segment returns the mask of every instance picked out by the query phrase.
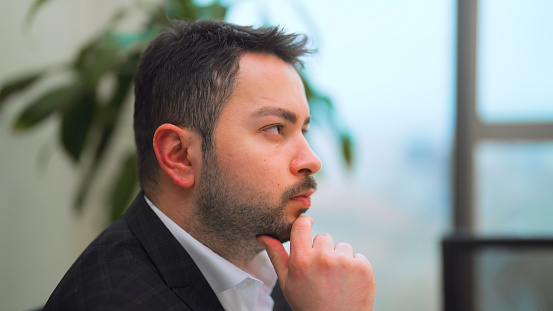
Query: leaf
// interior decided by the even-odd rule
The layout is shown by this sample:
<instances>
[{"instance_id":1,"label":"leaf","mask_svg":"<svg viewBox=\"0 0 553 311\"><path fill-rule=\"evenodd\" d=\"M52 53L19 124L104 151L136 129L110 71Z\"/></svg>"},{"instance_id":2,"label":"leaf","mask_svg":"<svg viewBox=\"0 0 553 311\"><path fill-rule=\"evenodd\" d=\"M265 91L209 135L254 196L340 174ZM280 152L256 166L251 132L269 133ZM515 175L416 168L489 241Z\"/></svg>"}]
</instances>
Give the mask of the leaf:
<instances>
[{"instance_id":1,"label":"leaf","mask_svg":"<svg viewBox=\"0 0 553 311\"><path fill-rule=\"evenodd\" d=\"M49 1L50 0L36 0L32 5L27 14L25 18L25 23L23 24L27 27L25 28L29 28L33 20L37 13L39 8Z\"/></svg>"},{"instance_id":2,"label":"leaf","mask_svg":"<svg viewBox=\"0 0 553 311\"><path fill-rule=\"evenodd\" d=\"M222 5L217 1L212 4L208 6L202 6L198 7L197 11L197 15L199 18L206 19L210 18L211 19L224 19L226 15L227 11L228 8Z\"/></svg>"},{"instance_id":3,"label":"leaf","mask_svg":"<svg viewBox=\"0 0 553 311\"><path fill-rule=\"evenodd\" d=\"M34 73L12 81L7 83L3 85L2 89L0 91L0 108L3 101L10 96L17 92L21 91L35 83L42 75L44 71L39 71L41 72Z\"/></svg>"},{"instance_id":4,"label":"leaf","mask_svg":"<svg viewBox=\"0 0 553 311\"><path fill-rule=\"evenodd\" d=\"M79 51L73 63L73 67L77 72L81 72L87 69L86 66L87 62L89 62L89 59L93 57L94 53L94 51L99 43L100 39L99 38L95 38L83 46Z\"/></svg>"},{"instance_id":5,"label":"leaf","mask_svg":"<svg viewBox=\"0 0 553 311\"><path fill-rule=\"evenodd\" d=\"M86 142L85 140L91 124L92 122L96 104L94 98L89 94L85 94L81 101L76 105L72 107L63 115L61 127L61 139L63 146L70 156L76 161L78 161L82 152Z\"/></svg>"},{"instance_id":6,"label":"leaf","mask_svg":"<svg viewBox=\"0 0 553 311\"><path fill-rule=\"evenodd\" d=\"M108 27L112 28L113 27L119 22L127 15L128 15L129 11L127 8L122 8L124 9L120 9L113 15L108 23Z\"/></svg>"},{"instance_id":7,"label":"leaf","mask_svg":"<svg viewBox=\"0 0 553 311\"><path fill-rule=\"evenodd\" d=\"M80 77L82 77L91 88L95 87L102 75L112 69L118 53L123 50L124 47L118 36L111 33L106 33L105 35L94 39L87 43L78 53L73 62L73 69L79 73Z\"/></svg>"},{"instance_id":8,"label":"leaf","mask_svg":"<svg viewBox=\"0 0 553 311\"><path fill-rule=\"evenodd\" d=\"M159 29L150 25L140 32L125 33L119 32L114 32L109 34L117 43L122 50L125 50L129 48L138 43L143 45L147 45L157 34Z\"/></svg>"},{"instance_id":9,"label":"leaf","mask_svg":"<svg viewBox=\"0 0 553 311\"><path fill-rule=\"evenodd\" d=\"M98 82L103 74L112 69L117 54L121 49L116 38L108 34L92 52L88 59L85 59L84 66L80 72L82 77L84 77L89 86L95 86Z\"/></svg>"},{"instance_id":10,"label":"leaf","mask_svg":"<svg viewBox=\"0 0 553 311\"><path fill-rule=\"evenodd\" d=\"M130 56L128 60L119 68L119 72L117 74L117 86L116 91L113 97L108 105L112 107L117 107L117 108L122 106L127 95L132 85L134 74L138 64L139 60L140 54L137 53Z\"/></svg>"},{"instance_id":11,"label":"leaf","mask_svg":"<svg viewBox=\"0 0 553 311\"><path fill-rule=\"evenodd\" d=\"M112 137L112 133L117 124L117 121L123 109L124 104L130 89L132 85L135 68L139 60L139 54L134 54L121 67L117 75L117 85L115 93L107 105L103 110L103 115L102 119L103 127L101 138L96 150L95 157L95 161L100 161L103 154Z\"/></svg>"},{"instance_id":12,"label":"leaf","mask_svg":"<svg viewBox=\"0 0 553 311\"><path fill-rule=\"evenodd\" d=\"M330 98L326 96L321 95L314 90L311 86L311 84L306 76L302 73L300 73L300 76L302 80L304 87L306 95L306 97L309 102L310 106L315 103L319 104L320 103L324 103L328 108L332 108L332 102Z\"/></svg>"},{"instance_id":13,"label":"leaf","mask_svg":"<svg viewBox=\"0 0 553 311\"><path fill-rule=\"evenodd\" d=\"M105 153L108 144L112 137L113 131L115 126L112 124L104 125L104 128L102 130L100 141L96 147L96 151L92 163L88 168L85 176L81 180L77 193L74 204L75 208L80 212L81 211L87 196L90 188L96 176L97 169Z\"/></svg>"},{"instance_id":14,"label":"leaf","mask_svg":"<svg viewBox=\"0 0 553 311\"><path fill-rule=\"evenodd\" d=\"M134 153L127 156L121 168L118 178L116 178L108 203L110 216L110 221L114 221L123 214L135 194L135 190L137 186L136 161Z\"/></svg>"},{"instance_id":15,"label":"leaf","mask_svg":"<svg viewBox=\"0 0 553 311\"><path fill-rule=\"evenodd\" d=\"M168 19L181 19L185 20L190 19L198 19L198 14L196 10L198 6L191 0L170 0L167 6L166 12Z\"/></svg>"},{"instance_id":16,"label":"leaf","mask_svg":"<svg viewBox=\"0 0 553 311\"><path fill-rule=\"evenodd\" d=\"M17 131L21 131L29 129L39 123L59 108L65 106L71 99L75 91L75 86L65 86L49 91L40 97L33 102L17 117L13 127Z\"/></svg>"},{"instance_id":17,"label":"leaf","mask_svg":"<svg viewBox=\"0 0 553 311\"><path fill-rule=\"evenodd\" d=\"M90 167L89 166L86 173L81 179L80 184L75 199L74 206L78 212L82 211L86 197L90 190L92 182L96 175L98 166L98 162L94 161Z\"/></svg>"},{"instance_id":18,"label":"leaf","mask_svg":"<svg viewBox=\"0 0 553 311\"><path fill-rule=\"evenodd\" d=\"M350 169L352 168L353 164L353 144L351 139L349 135L347 134L342 134L340 138L341 149L343 157L345 161L346 166Z\"/></svg>"},{"instance_id":19,"label":"leaf","mask_svg":"<svg viewBox=\"0 0 553 311\"><path fill-rule=\"evenodd\" d=\"M93 161L88 169L86 174L81 181L74 204L77 211L81 211L92 183L96 175L97 169L104 156L107 147L113 136L112 135L117 125L117 119L123 109L123 104L131 86L134 73L136 66L139 60L139 55L138 53L131 56L120 68L118 75L118 83L115 94L106 107L104 114L109 114L109 116L103 118L100 139L95 151Z\"/></svg>"}]
</instances>

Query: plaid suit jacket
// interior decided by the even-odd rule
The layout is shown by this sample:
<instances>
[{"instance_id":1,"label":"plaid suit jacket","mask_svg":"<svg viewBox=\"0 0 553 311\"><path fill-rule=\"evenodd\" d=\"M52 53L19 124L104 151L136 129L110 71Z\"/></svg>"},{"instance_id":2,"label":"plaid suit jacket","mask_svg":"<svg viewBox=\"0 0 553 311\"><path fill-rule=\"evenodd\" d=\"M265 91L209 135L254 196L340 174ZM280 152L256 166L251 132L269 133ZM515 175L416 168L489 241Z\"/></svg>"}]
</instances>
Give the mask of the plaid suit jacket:
<instances>
[{"instance_id":1,"label":"plaid suit jacket","mask_svg":"<svg viewBox=\"0 0 553 311\"><path fill-rule=\"evenodd\" d=\"M154 213L144 200L143 193L140 193L130 207L124 216L112 224L97 237L83 252L62 279L50 297L43 310L203 310L224 311L215 294L202 274L189 255ZM277 284L272 294L275 303L274 310L291 310Z\"/></svg>"}]
</instances>

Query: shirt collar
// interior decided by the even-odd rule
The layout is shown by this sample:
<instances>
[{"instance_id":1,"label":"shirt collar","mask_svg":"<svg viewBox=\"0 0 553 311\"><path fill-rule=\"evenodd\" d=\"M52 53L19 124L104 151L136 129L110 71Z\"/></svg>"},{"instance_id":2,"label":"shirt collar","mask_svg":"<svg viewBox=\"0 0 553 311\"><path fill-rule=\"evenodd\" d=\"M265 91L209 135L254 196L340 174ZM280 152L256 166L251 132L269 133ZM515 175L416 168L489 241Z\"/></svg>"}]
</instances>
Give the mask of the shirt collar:
<instances>
[{"instance_id":1,"label":"shirt collar","mask_svg":"<svg viewBox=\"0 0 553 311\"><path fill-rule=\"evenodd\" d=\"M218 294L235 286L249 279L262 289L265 293L270 294L277 280L277 276L265 251L258 254L245 267L245 271L239 268L204 245L193 237L178 225L160 210L144 195L145 200L151 208L177 240L188 253L200 270L216 294Z\"/></svg>"}]
</instances>

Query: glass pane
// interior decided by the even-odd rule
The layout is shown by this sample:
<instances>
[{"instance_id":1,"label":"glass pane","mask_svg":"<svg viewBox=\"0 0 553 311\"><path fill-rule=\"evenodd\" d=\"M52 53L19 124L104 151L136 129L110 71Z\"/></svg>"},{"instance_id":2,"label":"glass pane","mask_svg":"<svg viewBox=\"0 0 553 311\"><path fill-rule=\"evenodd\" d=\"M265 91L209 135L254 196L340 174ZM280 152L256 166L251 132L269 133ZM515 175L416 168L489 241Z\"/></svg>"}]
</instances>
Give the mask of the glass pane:
<instances>
[{"instance_id":1,"label":"glass pane","mask_svg":"<svg viewBox=\"0 0 553 311\"><path fill-rule=\"evenodd\" d=\"M489 142L481 145L478 149L476 155L478 195L477 194L480 216L480 225L483 232L495 233L499 232L521 234L549 234L553 233L551 222L553 218L553 208L551 208L553 200L553 142L543 143L495 143Z\"/></svg>"},{"instance_id":2,"label":"glass pane","mask_svg":"<svg viewBox=\"0 0 553 311\"><path fill-rule=\"evenodd\" d=\"M525 311L530 310L553 310L553 297L551 293L551 285L553 278L553 249L513 249L491 248L478 252L476 259L476 276L474 292L476 296L475 303L475 310L481 311L494 310Z\"/></svg>"},{"instance_id":3,"label":"glass pane","mask_svg":"<svg viewBox=\"0 0 553 311\"><path fill-rule=\"evenodd\" d=\"M318 53L306 59L307 74L316 90L331 97L342 122L351 130L355 143L355 165L351 171L346 171L337 150L341 148L324 122L327 112L322 105L311 108L312 124L309 137L311 145L323 162L323 171L316 177L320 187L313 197L312 207L307 214L314 218L313 236L321 231L331 234L335 242L345 241L351 244L356 252L367 254L378 273L378 296L373 310L439 310L441 293L440 282L439 241L449 225L450 213L449 181L450 151L453 126L453 81L455 9L455 1L409 1L401 0L351 1L309 0L293 1L271 0L234 1L240 6L228 11L233 20L243 24L257 24L267 21L271 24L285 26L288 31L310 33ZM256 8L262 8L266 16L255 15Z\"/></svg>"},{"instance_id":4,"label":"glass pane","mask_svg":"<svg viewBox=\"0 0 553 311\"><path fill-rule=\"evenodd\" d=\"M496 0L479 0L478 36L477 102L480 115L486 122L498 122L553 121L553 17L553 1L545 0L514 0L510 1Z\"/></svg>"}]
</instances>

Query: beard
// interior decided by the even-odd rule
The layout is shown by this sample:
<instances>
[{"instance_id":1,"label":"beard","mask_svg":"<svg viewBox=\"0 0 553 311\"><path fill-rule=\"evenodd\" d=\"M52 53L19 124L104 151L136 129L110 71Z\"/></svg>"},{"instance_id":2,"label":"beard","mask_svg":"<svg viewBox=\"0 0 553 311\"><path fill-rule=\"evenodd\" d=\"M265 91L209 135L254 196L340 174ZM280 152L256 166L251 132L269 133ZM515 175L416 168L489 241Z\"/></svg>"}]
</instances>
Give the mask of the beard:
<instances>
[{"instance_id":1,"label":"beard","mask_svg":"<svg viewBox=\"0 0 553 311\"><path fill-rule=\"evenodd\" d=\"M212 156L204 160L201 174L196 213L204 231L202 235L208 244L212 244L210 247L219 249L219 253L230 253L244 251L250 256L264 249L256 240L257 235L268 235L282 242L290 241L290 233L293 222L288 219L285 213L286 203L295 196L304 191L316 188L316 183L313 177L307 176L296 184L285 189L277 202L275 203L271 192L262 191L244 181L235 179L222 167L217 159ZM308 210L304 208L299 210L296 218Z\"/></svg>"}]
</instances>

